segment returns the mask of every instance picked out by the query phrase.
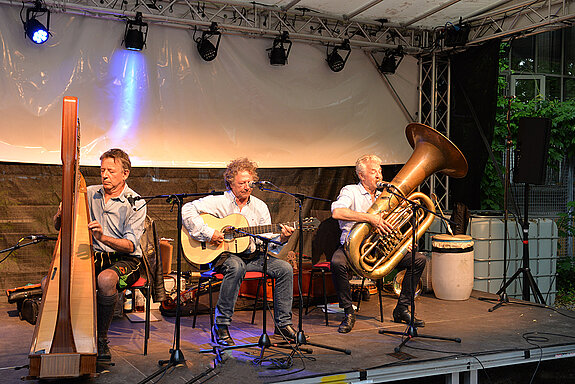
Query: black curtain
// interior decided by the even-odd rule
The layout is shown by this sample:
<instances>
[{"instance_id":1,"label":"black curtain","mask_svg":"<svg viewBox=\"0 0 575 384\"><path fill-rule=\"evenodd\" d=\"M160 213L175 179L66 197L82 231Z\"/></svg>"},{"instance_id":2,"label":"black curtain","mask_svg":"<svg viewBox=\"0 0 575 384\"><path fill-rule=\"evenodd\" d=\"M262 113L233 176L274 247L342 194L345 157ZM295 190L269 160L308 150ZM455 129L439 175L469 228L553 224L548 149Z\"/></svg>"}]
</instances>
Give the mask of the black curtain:
<instances>
[{"instance_id":1,"label":"black curtain","mask_svg":"<svg viewBox=\"0 0 575 384\"><path fill-rule=\"evenodd\" d=\"M466 157L469 167L468 175L463 179L450 179L451 199L453 203L463 203L470 209L480 209L480 184L488 157L488 150L482 138L482 131L490 146L493 136L495 123L497 100L497 82L499 71L498 61L500 41L494 40L477 47L473 47L451 58L451 121L450 138Z\"/></svg>"}]
</instances>

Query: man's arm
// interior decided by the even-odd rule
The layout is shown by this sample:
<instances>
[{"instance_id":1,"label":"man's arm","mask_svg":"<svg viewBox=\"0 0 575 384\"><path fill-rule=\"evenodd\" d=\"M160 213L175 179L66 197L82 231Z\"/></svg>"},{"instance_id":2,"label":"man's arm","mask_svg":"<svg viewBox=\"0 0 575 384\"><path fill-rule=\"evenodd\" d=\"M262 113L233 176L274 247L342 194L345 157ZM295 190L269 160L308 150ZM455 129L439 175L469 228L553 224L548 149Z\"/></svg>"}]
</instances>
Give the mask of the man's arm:
<instances>
[{"instance_id":1,"label":"man's arm","mask_svg":"<svg viewBox=\"0 0 575 384\"><path fill-rule=\"evenodd\" d=\"M211 212L211 208L210 199L206 198L202 198L185 204L182 209L182 214L183 224L193 238L201 242L209 242L215 245L218 245L222 243L224 239L223 233L208 226L201 217L201 213L207 213Z\"/></svg>"},{"instance_id":2,"label":"man's arm","mask_svg":"<svg viewBox=\"0 0 575 384\"><path fill-rule=\"evenodd\" d=\"M90 229L92 234L95 239L110 247L119 252L124 253L130 253L134 252L135 248L134 243L130 240L123 238L114 238L103 234L103 229L100 223L96 221L93 221L88 224L88 228Z\"/></svg>"}]
</instances>

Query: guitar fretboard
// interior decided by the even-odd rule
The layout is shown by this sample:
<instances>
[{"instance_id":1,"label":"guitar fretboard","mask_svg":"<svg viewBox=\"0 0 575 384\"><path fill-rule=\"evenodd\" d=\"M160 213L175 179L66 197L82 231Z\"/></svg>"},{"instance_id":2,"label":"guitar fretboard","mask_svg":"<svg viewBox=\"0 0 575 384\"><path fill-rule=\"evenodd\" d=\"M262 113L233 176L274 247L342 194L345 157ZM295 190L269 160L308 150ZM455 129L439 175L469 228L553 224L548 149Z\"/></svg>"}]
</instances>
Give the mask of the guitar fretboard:
<instances>
[{"instance_id":1,"label":"guitar fretboard","mask_svg":"<svg viewBox=\"0 0 575 384\"><path fill-rule=\"evenodd\" d=\"M257 235L267 233L280 233L281 229L280 224L271 224L267 225L248 227L238 228L236 229L242 232L234 232L234 238L246 236L245 232L251 234ZM288 222L281 225L290 226L296 229L299 227L298 222Z\"/></svg>"}]
</instances>

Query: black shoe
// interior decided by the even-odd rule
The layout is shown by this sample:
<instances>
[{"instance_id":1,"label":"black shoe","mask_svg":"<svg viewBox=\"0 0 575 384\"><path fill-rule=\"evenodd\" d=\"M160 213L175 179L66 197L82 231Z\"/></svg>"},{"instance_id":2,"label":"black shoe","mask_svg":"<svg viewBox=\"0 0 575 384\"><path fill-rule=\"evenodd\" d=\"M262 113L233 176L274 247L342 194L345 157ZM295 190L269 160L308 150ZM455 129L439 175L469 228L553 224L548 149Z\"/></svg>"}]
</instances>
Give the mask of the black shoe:
<instances>
[{"instance_id":1,"label":"black shoe","mask_svg":"<svg viewBox=\"0 0 575 384\"><path fill-rule=\"evenodd\" d=\"M108 345L109 341L106 339L98 338L97 343L98 350L97 361L102 361L107 362L111 361L111 353L110 349Z\"/></svg>"},{"instance_id":2,"label":"black shoe","mask_svg":"<svg viewBox=\"0 0 575 384\"><path fill-rule=\"evenodd\" d=\"M355 313L349 313L351 314L346 314L338 329L339 334L340 333L349 333L352 329L354 327L355 321L356 320Z\"/></svg>"},{"instance_id":3,"label":"black shoe","mask_svg":"<svg viewBox=\"0 0 575 384\"><path fill-rule=\"evenodd\" d=\"M410 324L411 318L410 312L406 309L399 309L396 307L393 312L393 318L394 322L399 323L403 323ZM415 318L414 319L414 324L412 324L416 327L424 327L426 323L422 320Z\"/></svg>"},{"instance_id":4,"label":"black shoe","mask_svg":"<svg viewBox=\"0 0 575 384\"><path fill-rule=\"evenodd\" d=\"M229 333L228 326L226 325L221 325L215 324L212 329L211 335L212 337L212 341L222 346L234 346L235 344Z\"/></svg>"},{"instance_id":5,"label":"black shoe","mask_svg":"<svg viewBox=\"0 0 575 384\"><path fill-rule=\"evenodd\" d=\"M283 327L278 327L276 326L274 330L274 336L278 336L284 338L285 338L291 341L295 341L297 336L297 333L292 326L293 325L287 325Z\"/></svg>"}]
</instances>

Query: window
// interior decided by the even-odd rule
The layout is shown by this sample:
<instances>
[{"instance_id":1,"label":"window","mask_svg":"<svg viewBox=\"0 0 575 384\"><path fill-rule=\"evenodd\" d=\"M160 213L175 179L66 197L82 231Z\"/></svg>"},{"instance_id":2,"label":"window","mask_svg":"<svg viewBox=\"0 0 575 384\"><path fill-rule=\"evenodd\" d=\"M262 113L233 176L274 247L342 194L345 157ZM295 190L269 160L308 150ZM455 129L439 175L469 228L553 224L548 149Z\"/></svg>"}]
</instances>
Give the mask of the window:
<instances>
[{"instance_id":1,"label":"window","mask_svg":"<svg viewBox=\"0 0 575 384\"><path fill-rule=\"evenodd\" d=\"M511 75L511 95L517 97L521 101L527 101L532 99L540 95L544 97L546 96L545 87L545 75Z\"/></svg>"}]
</instances>

